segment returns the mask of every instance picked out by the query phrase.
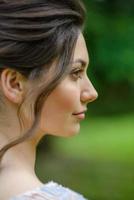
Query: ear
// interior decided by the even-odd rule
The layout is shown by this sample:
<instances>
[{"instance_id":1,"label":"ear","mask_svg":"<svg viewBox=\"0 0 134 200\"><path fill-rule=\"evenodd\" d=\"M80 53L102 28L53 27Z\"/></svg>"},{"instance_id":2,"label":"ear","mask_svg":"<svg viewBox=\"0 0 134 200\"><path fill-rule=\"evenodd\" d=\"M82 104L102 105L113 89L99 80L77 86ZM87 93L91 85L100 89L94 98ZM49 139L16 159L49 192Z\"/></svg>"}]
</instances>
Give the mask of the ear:
<instances>
[{"instance_id":1,"label":"ear","mask_svg":"<svg viewBox=\"0 0 134 200\"><path fill-rule=\"evenodd\" d=\"M24 79L22 75L18 72L14 70L7 68L3 70L1 74L0 80L1 84L1 89L2 89L4 94L7 98L9 100L14 103L19 104L21 103L24 95Z\"/></svg>"}]
</instances>

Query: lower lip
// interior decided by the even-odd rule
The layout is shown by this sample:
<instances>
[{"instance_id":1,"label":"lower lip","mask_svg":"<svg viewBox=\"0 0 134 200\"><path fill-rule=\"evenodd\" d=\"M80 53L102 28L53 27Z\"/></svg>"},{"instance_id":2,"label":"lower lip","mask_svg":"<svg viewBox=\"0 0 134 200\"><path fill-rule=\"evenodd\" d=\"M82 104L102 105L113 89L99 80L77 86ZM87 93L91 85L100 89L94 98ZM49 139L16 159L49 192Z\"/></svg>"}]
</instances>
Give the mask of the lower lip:
<instances>
[{"instance_id":1,"label":"lower lip","mask_svg":"<svg viewBox=\"0 0 134 200\"><path fill-rule=\"evenodd\" d=\"M81 120L85 118L85 114L83 113L79 114L74 114L74 117L75 115L78 119L82 119Z\"/></svg>"}]
</instances>

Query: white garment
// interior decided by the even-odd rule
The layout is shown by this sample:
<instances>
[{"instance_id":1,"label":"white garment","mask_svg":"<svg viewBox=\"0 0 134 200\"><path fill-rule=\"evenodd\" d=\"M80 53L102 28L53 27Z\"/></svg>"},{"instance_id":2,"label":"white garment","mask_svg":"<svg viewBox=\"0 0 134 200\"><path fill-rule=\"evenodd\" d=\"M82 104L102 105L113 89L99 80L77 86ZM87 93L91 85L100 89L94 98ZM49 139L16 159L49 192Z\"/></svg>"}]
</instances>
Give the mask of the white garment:
<instances>
[{"instance_id":1,"label":"white garment","mask_svg":"<svg viewBox=\"0 0 134 200\"><path fill-rule=\"evenodd\" d=\"M31 191L26 192L15 197L9 199L12 200L87 200L80 194L68 188L62 186L52 181L46 184Z\"/></svg>"}]
</instances>

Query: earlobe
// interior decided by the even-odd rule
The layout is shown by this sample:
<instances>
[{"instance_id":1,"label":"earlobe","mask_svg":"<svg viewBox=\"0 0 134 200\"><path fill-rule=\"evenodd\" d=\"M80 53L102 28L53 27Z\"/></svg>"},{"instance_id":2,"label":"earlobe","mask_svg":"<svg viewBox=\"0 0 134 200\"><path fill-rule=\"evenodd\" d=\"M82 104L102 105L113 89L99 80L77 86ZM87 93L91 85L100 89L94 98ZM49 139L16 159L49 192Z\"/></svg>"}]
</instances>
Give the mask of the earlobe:
<instances>
[{"instance_id":1,"label":"earlobe","mask_svg":"<svg viewBox=\"0 0 134 200\"><path fill-rule=\"evenodd\" d=\"M1 74L0 80L1 82L1 88L3 92L3 93L7 98L9 100L12 102L17 104L21 103L23 95L23 83L20 78L19 73L10 69L5 69Z\"/></svg>"}]
</instances>

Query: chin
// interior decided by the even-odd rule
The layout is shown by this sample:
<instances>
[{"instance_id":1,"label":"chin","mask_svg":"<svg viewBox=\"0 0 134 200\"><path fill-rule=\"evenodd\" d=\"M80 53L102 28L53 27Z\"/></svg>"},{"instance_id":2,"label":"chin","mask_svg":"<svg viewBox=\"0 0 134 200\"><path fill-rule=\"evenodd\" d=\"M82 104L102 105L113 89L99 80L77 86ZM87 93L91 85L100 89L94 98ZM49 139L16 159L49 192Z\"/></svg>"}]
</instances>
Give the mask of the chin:
<instances>
[{"instance_id":1,"label":"chin","mask_svg":"<svg viewBox=\"0 0 134 200\"><path fill-rule=\"evenodd\" d=\"M48 133L46 134L49 135L60 137L64 137L67 138L72 137L79 134L80 130L80 124L76 124L78 125L67 128L66 126L66 129L62 130L64 129L57 131L59 130L55 131L50 131L52 132L48 131L44 131Z\"/></svg>"},{"instance_id":2,"label":"chin","mask_svg":"<svg viewBox=\"0 0 134 200\"><path fill-rule=\"evenodd\" d=\"M75 127L75 129L69 130L65 132L67 133L61 135L64 137L72 137L78 135L80 131L80 127Z\"/></svg>"}]
</instances>

